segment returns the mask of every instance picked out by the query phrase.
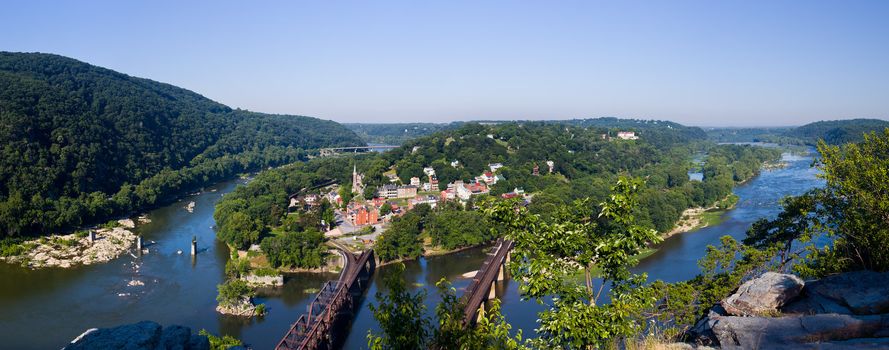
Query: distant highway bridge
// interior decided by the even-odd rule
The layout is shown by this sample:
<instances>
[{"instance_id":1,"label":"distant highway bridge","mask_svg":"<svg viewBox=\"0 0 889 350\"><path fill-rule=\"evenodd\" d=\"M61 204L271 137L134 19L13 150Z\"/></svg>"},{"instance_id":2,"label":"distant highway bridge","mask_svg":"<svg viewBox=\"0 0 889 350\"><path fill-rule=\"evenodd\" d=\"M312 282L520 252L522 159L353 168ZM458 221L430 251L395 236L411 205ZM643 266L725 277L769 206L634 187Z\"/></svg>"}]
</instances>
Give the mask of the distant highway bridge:
<instances>
[{"instance_id":1,"label":"distant highway bridge","mask_svg":"<svg viewBox=\"0 0 889 350\"><path fill-rule=\"evenodd\" d=\"M372 146L368 145L369 146L361 146L339 147L324 148L318 149L320 157L324 157L331 156L346 152L353 153L362 153L371 152L375 150L384 150L393 149L401 146L385 145L376 145Z\"/></svg>"}]
</instances>

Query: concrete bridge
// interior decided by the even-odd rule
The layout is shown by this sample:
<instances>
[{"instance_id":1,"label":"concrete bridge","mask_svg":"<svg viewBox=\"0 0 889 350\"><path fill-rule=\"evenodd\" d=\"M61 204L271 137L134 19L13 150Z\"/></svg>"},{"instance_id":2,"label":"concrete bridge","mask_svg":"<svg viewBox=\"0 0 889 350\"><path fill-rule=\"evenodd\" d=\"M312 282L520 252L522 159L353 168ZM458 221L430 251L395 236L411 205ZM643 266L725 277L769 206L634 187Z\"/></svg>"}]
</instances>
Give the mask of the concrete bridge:
<instances>
[{"instance_id":1,"label":"concrete bridge","mask_svg":"<svg viewBox=\"0 0 889 350\"><path fill-rule=\"evenodd\" d=\"M344 257L346 265L337 281L329 281L325 283L307 308L306 312L294 323L275 348L277 350L302 350L331 349L335 347L334 331L343 327L347 328L354 314L354 309L369 284L376 266L373 250L367 250L357 256L337 245L339 250Z\"/></svg>"},{"instance_id":2,"label":"concrete bridge","mask_svg":"<svg viewBox=\"0 0 889 350\"><path fill-rule=\"evenodd\" d=\"M462 298L464 303L464 318L463 322L465 326L470 327L474 325L485 313L485 302L491 299L496 298L495 287L497 281L503 281L506 277L505 264L509 262L509 253L514 246L514 242L500 238L495 243L494 248L485 260L466 290Z\"/></svg>"},{"instance_id":3,"label":"concrete bridge","mask_svg":"<svg viewBox=\"0 0 889 350\"><path fill-rule=\"evenodd\" d=\"M376 145L374 146L361 146L341 147L323 148L319 149L319 156L322 157L333 156L338 154L347 152L352 153L364 153L371 152L375 150L384 150L393 149L401 146L385 145Z\"/></svg>"}]
</instances>

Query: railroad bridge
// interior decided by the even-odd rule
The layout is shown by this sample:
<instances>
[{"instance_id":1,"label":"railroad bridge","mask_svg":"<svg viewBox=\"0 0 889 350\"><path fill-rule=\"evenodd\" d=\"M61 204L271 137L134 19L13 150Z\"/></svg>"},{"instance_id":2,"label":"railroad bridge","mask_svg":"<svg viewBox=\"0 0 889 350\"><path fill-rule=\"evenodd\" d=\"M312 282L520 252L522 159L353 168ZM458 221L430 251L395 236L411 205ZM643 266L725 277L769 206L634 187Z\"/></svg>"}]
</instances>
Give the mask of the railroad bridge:
<instances>
[{"instance_id":1,"label":"railroad bridge","mask_svg":"<svg viewBox=\"0 0 889 350\"><path fill-rule=\"evenodd\" d=\"M330 349L335 347L333 332L339 328L347 328L353 317L354 309L358 304L362 295L369 284L376 266L373 249L366 250L357 257L346 249L338 247L345 260L346 265L337 281L327 281L308 306L306 312L296 321L277 345L275 350L303 350Z\"/></svg>"},{"instance_id":2,"label":"railroad bridge","mask_svg":"<svg viewBox=\"0 0 889 350\"><path fill-rule=\"evenodd\" d=\"M484 317L485 309L485 302L496 297L495 288L497 281L503 281L506 277L505 264L509 262L509 253L514 246L514 242L500 238L496 242L492 251L485 260L463 295L464 309L464 317L463 324L470 328L479 318Z\"/></svg>"}]
</instances>

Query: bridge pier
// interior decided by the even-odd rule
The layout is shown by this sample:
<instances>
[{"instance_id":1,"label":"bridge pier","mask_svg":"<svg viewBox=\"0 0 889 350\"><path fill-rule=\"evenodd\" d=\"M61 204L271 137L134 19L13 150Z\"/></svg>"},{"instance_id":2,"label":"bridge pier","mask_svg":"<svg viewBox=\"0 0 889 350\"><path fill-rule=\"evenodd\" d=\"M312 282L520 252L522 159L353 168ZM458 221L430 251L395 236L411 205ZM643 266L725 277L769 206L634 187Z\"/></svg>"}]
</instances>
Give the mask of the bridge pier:
<instances>
[{"instance_id":1,"label":"bridge pier","mask_svg":"<svg viewBox=\"0 0 889 350\"><path fill-rule=\"evenodd\" d=\"M505 275L505 265L501 265L499 269L498 274L497 281L504 281L506 276Z\"/></svg>"}]
</instances>

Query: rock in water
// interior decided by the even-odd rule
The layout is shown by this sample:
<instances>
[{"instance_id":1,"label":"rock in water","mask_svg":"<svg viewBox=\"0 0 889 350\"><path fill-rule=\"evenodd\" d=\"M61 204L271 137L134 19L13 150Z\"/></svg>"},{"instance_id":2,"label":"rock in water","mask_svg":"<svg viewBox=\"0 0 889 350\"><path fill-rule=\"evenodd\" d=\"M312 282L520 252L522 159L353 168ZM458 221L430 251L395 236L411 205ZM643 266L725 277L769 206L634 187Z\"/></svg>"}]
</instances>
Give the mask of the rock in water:
<instances>
[{"instance_id":1,"label":"rock in water","mask_svg":"<svg viewBox=\"0 0 889 350\"><path fill-rule=\"evenodd\" d=\"M143 321L138 323L109 328L105 328L89 331L64 348L64 350L109 349L153 350L158 349L205 350L211 349L207 337L196 334L192 334L190 328L176 325L163 328L157 323L150 321Z\"/></svg>"},{"instance_id":2,"label":"rock in water","mask_svg":"<svg viewBox=\"0 0 889 350\"><path fill-rule=\"evenodd\" d=\"M722 301L722 305L728 314L738 316L749 316L773 314L777 313L779 308L798 295L803 288L804 282L798 277L793 275L767 272L759 277L746 282L740 286L737 292Z\"/></svg>"}]
</instances>

